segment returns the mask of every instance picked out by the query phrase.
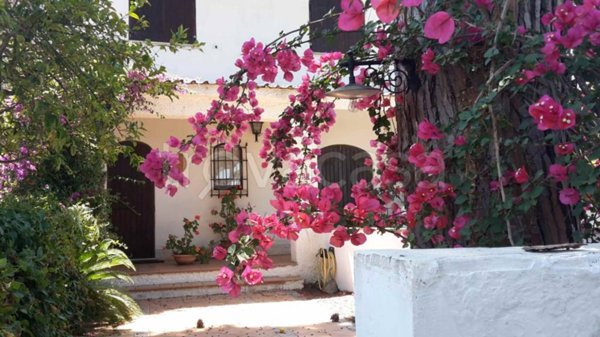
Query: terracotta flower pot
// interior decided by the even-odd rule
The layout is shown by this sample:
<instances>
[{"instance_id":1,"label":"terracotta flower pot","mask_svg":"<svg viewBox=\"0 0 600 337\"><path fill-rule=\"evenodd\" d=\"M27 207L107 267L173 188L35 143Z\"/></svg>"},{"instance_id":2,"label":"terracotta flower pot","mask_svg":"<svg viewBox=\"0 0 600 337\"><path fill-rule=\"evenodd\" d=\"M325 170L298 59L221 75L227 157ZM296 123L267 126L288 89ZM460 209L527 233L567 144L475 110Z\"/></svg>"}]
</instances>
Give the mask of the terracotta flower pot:
<instances>
[{"instance_id":1,"label":"terracotta flower pot","mask_svg":"<svg viewBox=\"0 0 600 337\"><path fill-rule=\"evenodd\" d=\"M173 257L175 261L178 265L188 265L193 264L196 260L196 256L194 255L187 255L185 254L181 255L173 254Z\"/></svg>"}]
</instances>

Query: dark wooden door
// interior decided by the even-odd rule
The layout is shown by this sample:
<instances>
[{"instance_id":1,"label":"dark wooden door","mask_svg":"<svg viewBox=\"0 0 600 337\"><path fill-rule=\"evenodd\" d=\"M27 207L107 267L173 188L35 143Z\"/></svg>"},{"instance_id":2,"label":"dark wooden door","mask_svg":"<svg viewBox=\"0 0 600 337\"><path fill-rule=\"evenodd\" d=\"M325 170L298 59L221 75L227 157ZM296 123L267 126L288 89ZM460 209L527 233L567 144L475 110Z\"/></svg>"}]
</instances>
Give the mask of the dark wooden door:
<instances>
[{"instance_id":1,"label":"dark wooden door","mask_svg":"<svg viewBox=\"0 0 600 337\"><path fill-rule=\"evenodd\" d=\"M318 159L318 164L321 176L320 188L324 187L337 182L343 192L342 205L355 201L351 197L351 189L353 185L362 179L370 182L372 178L372 169L364 164L365 159L370 158L369 154L360 148L348 145L332 145L321 149L321 154Z\"/></svg>"},{"instance_id":2,"label":"dark wooden door","mask_svg":"<svg viewBox=\"0 0 600 337\"><path fill-rule=\"evenodd\" d=\"M108 187L113 195L119 199L113 203L111 218L115 230L127 246L126 252L130 258L136 259L155 258L155 200L154 195L155 191L153 183L146 178L137 168L132 166L128 158L120 156L114 166L108 168ZM139 155L144 157L152 150L148 145L138 142L135 147L135 152ZM123 143L127 145L134 146L130 143Z\"/></svg>"}]
</instances>

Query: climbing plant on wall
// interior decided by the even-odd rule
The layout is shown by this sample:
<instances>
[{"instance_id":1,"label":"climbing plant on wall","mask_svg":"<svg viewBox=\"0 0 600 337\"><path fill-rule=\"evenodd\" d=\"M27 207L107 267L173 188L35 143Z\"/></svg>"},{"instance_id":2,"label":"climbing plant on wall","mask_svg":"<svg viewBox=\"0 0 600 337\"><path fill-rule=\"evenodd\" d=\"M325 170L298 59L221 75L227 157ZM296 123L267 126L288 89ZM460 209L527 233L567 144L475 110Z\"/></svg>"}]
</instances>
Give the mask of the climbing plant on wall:
<instances>
[{"instance_id":1,"label":"climbing plant on wall","mask_svg":"<svg viewBox=\"0 0 600 337\"><path fill-rule=\"evenodd\" d=\"M270 267L268 235L295 240L302 229L331 234L330 244L339 247L349 241L360 246L372 232L391 232L415 248L520 245L582 241L597 225L598 176L600 163L597 84L600 77L600 2L596 0L570 1L521 1L465 0L443 1L403 0L341 0L340 30L364 30L364 39L351 49L355 58L379 60L385 68L398 60L414 60L418 64L420 88L402 95L378 94L355 103L371 117L376 158L371 164L375 174L371 181L361 181L352 188L353 202L341 206L341 190L336 184L318 189L319 174L316 159L319 153L320 136L335 124L337 102L325 96L326 92L345 85L348 70L339 64L349 57L338 52L316 56L302 45L311 39L307 25L265 44L251 39L243 44L236 74L218 81L218 96L207 111L189 118L194 134L188 138L169 142L174 151L192 151L192 163L199 164L206 158L208 145L219 141L234 147L248 127L248 122L260 119L262 111L257 85L274 81L278 75L289 81L298 75L303 77L295 95L290 96L289 105L266 131L261 156L272 169L274 215L245 214L236 219L238 226L229 235L233 243L227 250L227 264L216 281L233 296L239 293L239 283L255 284L260 275L255 269ZM184 184L189 182L178 170L175 155L155 149L141 167L148 177L162 186L169 176ZM365 69L356 69L357 83L374 84Z\"/></svg>"}]
</instances>

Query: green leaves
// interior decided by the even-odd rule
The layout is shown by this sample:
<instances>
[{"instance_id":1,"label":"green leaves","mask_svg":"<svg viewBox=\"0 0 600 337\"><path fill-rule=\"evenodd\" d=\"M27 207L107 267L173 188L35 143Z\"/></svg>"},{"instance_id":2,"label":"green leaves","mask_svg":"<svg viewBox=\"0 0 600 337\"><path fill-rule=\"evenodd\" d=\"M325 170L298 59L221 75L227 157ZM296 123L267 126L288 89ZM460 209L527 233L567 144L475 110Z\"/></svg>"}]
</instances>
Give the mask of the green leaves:
<instances>
[{"instance_id":1,"label":"green leaves","mask_svg":"<svg viewBox=\"0 0 600 337\"><path fill-rule=\"evenodd\" d=\"M65 337L82 334L84 327L93 322L107 322L115 324L140 311L135 302L115 289L107 280L117 279L126 281L129 277L113 268L120 266L133 267L126 255L115 247L119 244L111 239L102 238L102 231L106 224L99 223L90 208L83 206L74 206L66 208L51 197L46 196L17 199L13 197L4 198L0 204L0 275L0 335Z\"/></svg>"},{"instance_id":2,"label":"green leaves","mask_svg":"<svg viewBox=\"0 0 600 337\"><path fill-rule=\"evenodd\" d=\"M103 188L102 164L114 159L121 150L117 133L128 139L139 136L140 126L129 118L133 110L149 108L146 99L160 94L173 95L174 84L160 81L155 77L165 70L155 65L151 55L151 46L127 41L129 26L114 10L111 0L67 1L30 0L17 2L0 10L0 40L3 46L0 50L2 82L0 88L0 102L13 102L19 106L0 107L7 110L0 117L0 140L3 155L18 154L21 147L29 149L28 157L38 168L28 185L31 190L47 185L68 195L74 192L82 192L82 185ZM146 1L131 1L131 14L135 19L134 7ZM130 71L141 74L143 78L130 78ZM60 183L55 184L55 176L61 176ZM134 90L145 95L130 95ZM93 165L96 172L90 172Z\"/></svg>"},{"instance_id":3,"label":"green leaves","mask_svg":"<svg viewBox=\"0 0 600 337\"><path fill-rule=\"evenodd\" d=\"M484 53L485 63L487 65L491 62L494 57L500 54L500 52L497 47L494 47L490 48Z\"/></svg>"}]
</instances>

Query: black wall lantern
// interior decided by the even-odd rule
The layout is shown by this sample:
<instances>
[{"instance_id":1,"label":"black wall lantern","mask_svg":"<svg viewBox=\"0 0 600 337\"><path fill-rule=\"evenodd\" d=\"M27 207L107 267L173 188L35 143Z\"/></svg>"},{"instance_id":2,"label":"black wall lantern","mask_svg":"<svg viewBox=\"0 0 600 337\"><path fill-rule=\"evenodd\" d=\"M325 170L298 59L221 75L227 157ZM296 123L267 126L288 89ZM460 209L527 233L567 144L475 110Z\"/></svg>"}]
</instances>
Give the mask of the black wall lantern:
<instances>
[{"instance_id":1,"label":"black wall lantern","mask_svg":"<svg viewBox=\"0 0 600 337\"><path fill-rule=\"evenodd\" d=\"M258 142L258 137L261 133L263 125L263 122L259 121L251 121L248 123L250 123L252 134L255 135L255 141Z\"/></svg>"},{"instance_id":2,"label":"black wall lantern","mask_svg":"<svg viewBox=\"0 0 600 337\"><path fill-rule=\"evenodd\" d=\"M379 60L355 60L353 53L346 53L347 60L340 63L340 65L347 68L349 73L349 83L345 86L336 89L326 93L327 96L345 99L358 99L372 96L385 90L393 94L407 93L411 91L417 91L420 87L421 83L417 74L415 61L407 59L394 61L391 67L385 67L383 62ZM358 66L367 66L366 73L371 82L381 86L378 88L357 84L353 70Z\"/></svg>"}]
</instances>

